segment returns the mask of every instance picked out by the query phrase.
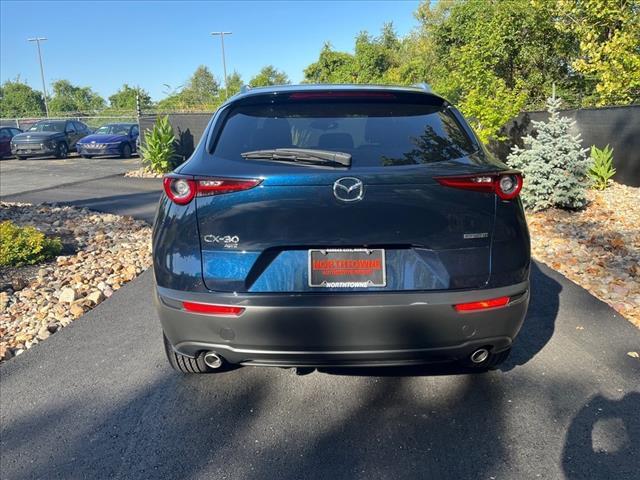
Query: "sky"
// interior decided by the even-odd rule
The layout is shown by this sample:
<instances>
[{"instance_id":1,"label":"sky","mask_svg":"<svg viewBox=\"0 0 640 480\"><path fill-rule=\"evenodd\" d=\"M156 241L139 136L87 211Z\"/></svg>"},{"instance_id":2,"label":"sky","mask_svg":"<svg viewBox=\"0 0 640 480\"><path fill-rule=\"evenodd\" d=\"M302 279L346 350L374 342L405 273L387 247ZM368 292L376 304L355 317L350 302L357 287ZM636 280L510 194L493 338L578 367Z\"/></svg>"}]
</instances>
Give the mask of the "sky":
<instances>
[{"instance_id":1,"label":"sky","mask_svg":"<svg viewBox=\"0 0 640 480\"><path fill-rule=\"evenodd\" d=\"M78 86L89 86L106 99L124 83L142 86L156 101L166 95L168 83L173 90L184 84L199 65L206 65L221 81L223 77L220 38L209 35L213 31L231 31L232 35L225 38L227 72L238 71L246 83L263 65L271 64L287 73L292 82L297 83L303 79L303 69L317 59L323 44L328 40L337 50L352 51L355 37L362 30L378 35L383 24L392 21L399 35L405 35L418 25L413 15L420 2L412 0L380 1L253 1L219 2L139 1L73 2L51 1L37 2L0 0L0 81L12 80L18 76L35 89L42 90L36 45L27 41L31 36L47 37L48 41L41 43L46 82L50 93L50 82L59 79L67 79Z\"/></svg>"}]
</instances>

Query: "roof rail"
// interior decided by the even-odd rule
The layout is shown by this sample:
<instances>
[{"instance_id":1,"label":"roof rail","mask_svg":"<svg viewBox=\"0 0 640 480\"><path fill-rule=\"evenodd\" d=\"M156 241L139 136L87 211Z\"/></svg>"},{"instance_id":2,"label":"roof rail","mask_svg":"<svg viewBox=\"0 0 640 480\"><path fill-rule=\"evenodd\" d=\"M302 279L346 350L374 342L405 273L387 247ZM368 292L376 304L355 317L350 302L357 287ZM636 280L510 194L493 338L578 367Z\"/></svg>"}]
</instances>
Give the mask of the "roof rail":
<instances>
[{"instance_id":1,"label":"roof rail","mask_svg":"<svg viewBox=\"0 0 640 480\"><path fill-rule=\"evenodd\" d=\"M414 85L412 86L423 90L427 92L433 92L432 88L431 87L428 83L424 82L420 83L412 84Z\"/></svg>"}]
</instances>

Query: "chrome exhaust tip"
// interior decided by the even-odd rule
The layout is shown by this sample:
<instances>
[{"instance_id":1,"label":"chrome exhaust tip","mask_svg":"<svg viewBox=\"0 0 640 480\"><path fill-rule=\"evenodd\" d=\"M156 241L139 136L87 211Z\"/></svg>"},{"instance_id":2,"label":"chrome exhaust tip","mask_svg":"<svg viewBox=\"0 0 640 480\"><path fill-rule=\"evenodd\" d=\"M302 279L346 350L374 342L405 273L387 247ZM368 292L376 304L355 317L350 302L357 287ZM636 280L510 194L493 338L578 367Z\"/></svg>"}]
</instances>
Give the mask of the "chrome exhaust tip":
<instances>
[{"instance_id":1,"label":"chrome exhaust tip","mask_svg":"<svg viewBox=\"0 0 640 480\"><path fill-rule=\"evenodd\" d=\"M485 348L481 348L473 352L470 357L471 361L475 364L479 364L482 363L488 359L489 355L489 351Z\"/></svg>"},{"instance_id":2,"label":"chrome exhaust tip","mask_svg":"<svg viewBox=\"0 0 640 480\"><path fill-rule=\"evenodd\" d=\"M221 356L220 356L216 353L212 351L208 352L204 355L204 363L211 368L216 369L220 368L223 364L223 360Z\"/></svg>"}]
</instances>

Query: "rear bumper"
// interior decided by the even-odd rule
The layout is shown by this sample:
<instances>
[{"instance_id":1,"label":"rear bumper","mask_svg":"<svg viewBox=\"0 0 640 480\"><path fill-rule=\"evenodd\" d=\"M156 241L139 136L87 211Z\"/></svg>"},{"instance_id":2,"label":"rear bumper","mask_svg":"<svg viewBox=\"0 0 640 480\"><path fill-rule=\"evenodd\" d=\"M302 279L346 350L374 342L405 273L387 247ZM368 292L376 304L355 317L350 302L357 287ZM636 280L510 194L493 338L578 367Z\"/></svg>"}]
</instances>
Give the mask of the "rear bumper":
<instances>
[{"instance_id":1,"label":"rear bumper","mask_svg":"<svg viewBox=\"0 0 640 480\"><path fill-rule=\"evenodd\" d=\"M487 347L495 353L510 347L523 322L529 302L529 284L524 283L495 289L443 292L330 294L296 295L248 295L188 293L156 287L156 305L164 332L176 352L193 357L202 351L214 350L231 363L279 366L362 366L405 365L454 360L468 357L478 347ZM238 318L187 312L180 307L183 301L243 306L245 310ZM460 313L453 309L452 304L490 299L503 296L512 297L511 302L505 307L476 312Z\"/></svg>"}]
</instances>

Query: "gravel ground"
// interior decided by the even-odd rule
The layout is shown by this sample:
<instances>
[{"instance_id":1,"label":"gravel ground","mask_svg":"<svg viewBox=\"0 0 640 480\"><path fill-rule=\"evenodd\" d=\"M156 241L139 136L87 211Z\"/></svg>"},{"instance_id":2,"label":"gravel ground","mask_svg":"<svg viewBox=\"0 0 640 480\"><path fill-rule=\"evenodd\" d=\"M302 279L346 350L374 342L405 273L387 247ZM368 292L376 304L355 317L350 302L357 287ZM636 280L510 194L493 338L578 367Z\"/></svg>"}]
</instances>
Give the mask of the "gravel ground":
<instances>
[{"instance_id":1,"label":"gravel ground","mask_svg":"<svg viewBox=\"0 0 640 480\"><path fill-rule=\"evenodd\" d=\"M640 188L614 183L604 191L589 191L590 204L583 211L571 212L553 209L537 213L528 213L527 217L532 239L532 252L534 257L558 271L609 305L640 328Z\"/></svg>"},{"instance_id":2,"label":"gravel ground","mask_svg":"<svg viewBox=\"0 0 640 480\"><path fill-rule=\"evenodd\" d=\"M53 260L37 266L0 269L0 360L5 360L35 345L90 310L145 270L151 264L150 228L145 222L117 215L100 213L67 206L40 205L0 202L0 221L11 220L20 226L33 225L48 235L60 237L65 245L64 254Z\"/></svg>"},{"instance_id":3,"label":"gravel ground","mask_svg":"<svg viewBox=\"0 0 640 480\"><path fill-rule=\"evenodd\" d=\"M164 174L151 171L149 168L143 166L143 167L129 171L124 174L125 177L140 178L162 178Z\"/></svg>"}]
</instances>

